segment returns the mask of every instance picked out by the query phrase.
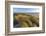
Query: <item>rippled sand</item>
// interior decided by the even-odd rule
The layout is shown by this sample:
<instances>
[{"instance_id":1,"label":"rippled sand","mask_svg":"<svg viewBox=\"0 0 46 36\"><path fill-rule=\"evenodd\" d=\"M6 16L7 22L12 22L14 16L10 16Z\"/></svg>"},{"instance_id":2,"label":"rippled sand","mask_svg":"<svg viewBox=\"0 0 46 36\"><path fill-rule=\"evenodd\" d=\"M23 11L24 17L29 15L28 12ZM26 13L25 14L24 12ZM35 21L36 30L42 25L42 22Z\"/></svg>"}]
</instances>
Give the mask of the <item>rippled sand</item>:
<instances>
[{"instance_id":1,"label":"rippled sand","mask_svg":"<svg viewBox=\"0 0 46 36\"><path fill-rule=\"evenodd\" d=\"M14 21L13 25L14 23L14 27L19 27L17 28L22 27L39 27L39 14L38 13L34 14L24 14L20 13L22 14L14 14L14 15L13 19L14 17L13 23Z\"/></svg>"}]
</instances>

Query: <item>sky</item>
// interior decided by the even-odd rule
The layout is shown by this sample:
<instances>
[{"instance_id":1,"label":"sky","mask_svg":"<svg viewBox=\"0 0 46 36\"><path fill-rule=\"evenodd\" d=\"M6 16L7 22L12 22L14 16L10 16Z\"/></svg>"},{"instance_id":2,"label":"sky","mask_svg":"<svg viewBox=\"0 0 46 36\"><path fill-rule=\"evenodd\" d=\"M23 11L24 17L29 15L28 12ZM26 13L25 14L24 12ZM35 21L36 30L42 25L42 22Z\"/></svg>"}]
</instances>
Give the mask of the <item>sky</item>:
<instances>
[{"instance_id":1,"label":"sky","mask_svg":"<svg viewBox=\"0 0 46 36\"><path fill-rule=\"evenodd\" d=\"M35 13L39 11L39 8L13 8L13 12L16 13Z\"/></svg>"}]
</instances>

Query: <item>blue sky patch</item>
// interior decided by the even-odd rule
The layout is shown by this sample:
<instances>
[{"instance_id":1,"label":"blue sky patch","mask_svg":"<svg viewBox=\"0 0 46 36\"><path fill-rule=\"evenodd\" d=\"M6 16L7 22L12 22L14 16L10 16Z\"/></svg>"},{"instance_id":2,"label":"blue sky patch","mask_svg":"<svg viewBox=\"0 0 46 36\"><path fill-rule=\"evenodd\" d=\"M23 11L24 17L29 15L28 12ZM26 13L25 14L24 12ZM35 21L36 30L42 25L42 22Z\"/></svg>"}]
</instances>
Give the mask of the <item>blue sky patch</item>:
<instances>
[{"instance_id":1,"label":"blue sky patch","mask_svg":"<svg viewBox=\"0 0 46 36\"><path fill-rule=\"evenodd\" d=\"M39 10L39 8L13 8L13 12L16 13L29 13L38 12Z\"/></svg>"}]
</instances>

